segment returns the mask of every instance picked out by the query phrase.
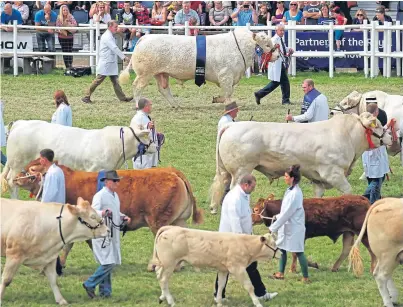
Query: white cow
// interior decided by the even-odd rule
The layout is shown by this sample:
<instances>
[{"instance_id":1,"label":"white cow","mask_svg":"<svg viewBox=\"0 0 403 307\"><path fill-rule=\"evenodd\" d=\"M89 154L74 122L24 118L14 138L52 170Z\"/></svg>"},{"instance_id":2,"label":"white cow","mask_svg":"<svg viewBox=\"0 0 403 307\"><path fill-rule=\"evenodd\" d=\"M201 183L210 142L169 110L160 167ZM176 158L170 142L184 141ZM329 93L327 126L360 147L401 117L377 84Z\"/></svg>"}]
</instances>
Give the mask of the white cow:
<instances>
[{"instance_id":1,"label":"white cow","mask_svg":"<svg viewBox=\"0 0 403 307\"><path fill-rule=\"evenodd\" d=\"M128 83L131 65L136 74L136 78L133 83L134 97L137 103L141 96L142 91L149 83L152 78L156 78L159 91L171 105L175 103L169 87L169 77L182 81L195 79L196 59L196 38L192 36L157 34L143 36L138 42L132 56L130 63L120 76L119 81L123 84ZM263 32L256 34L244 28L239 28L232 32L206 36L206 59L205 76L206 80L214 83L221 87L223 97L217 99L221 102L230 98L234 91L234 87L244 75L246 69L252 66L256 45L260 46L265 52L272 52L271 61L275 61L279 55L270 38Z\"/></svg>"},{"instance_id":2,"label":"white cow","mask_svg":"<svg viewBox=\"0 0 403 307\"><path fill-rule=\"evenodd\" d=\"M335 116L330 120L312 123L297 123L293 124L279 123L246 122L230 123L220 131L220 135L217 139L216 160L216 174L212 187L211 211L216 211L221 201L226 187L231 183L231 189L245 174L249 174L255 169L267 176L270 180L283 176L286 169L295 164L301 164L301 173L315 184L315 193L317 197L322 197L325 189L336 188L345 194L351 194L351 187L346 177L350 174L354 163L369 146L366 134L371 133L370 137L375 147L379 147L382 141L386 146L392 143L391 136L385 132L379 121L369 113L365 112L360 115L348 115L340 114Z\"/></svg>"},{"instance_id":3,"label":"white cow","mask_svg":"<svg viewBox=\"0 0 403 307\"><path fill-rule=\"evenodd\" d=\"M61 305L67 305L66 301L61 294L56 282L56 260L65 243L70 243L108 236L109 228L104 224L102 219L91 206L89 202L79 198L76 206L53 203L45 203L30 201L12 200L2 198L0 202L1 214L1 256L6 258L3 270L0 292L0 299L3 300L5 289L10 284L18 269L22 264L44 272L49 281L57 303Z\"/></svg>"},{"instance_id":4,"label":"white cow","mask_svg":"<svg viewBox=\"0 0 403 307\"><path fill-rule=\"evenodd\" d=\"M385 111L387 115L389 122L392 118L396 119L396 124L395 122L394 128L397 133L400 127L403 122L403 96L397 95L390 95L382 91L375 90L377 91L372 91L362 94L356 91L354 91L351 93L340 102L333 111L337 111L340 110L344 113L351 113L360 114L366 111L367 102L367 98L374 98L377 103L378 107ZM392 148L388 148L388 150L391 155L395 155L400 149L399 142Z\"/></svg>"},{"instance_id":5,"label":"white cow","mask_svg":"<svg viewBox=\"0 0 403 307\"><path fill-rule=\"evenodd\" d=\"M19 120L13 124L8 140L7 149L8 159L2 174L2 184L8 184L12 189L12 197L17 199L18 193L18 188L14 183L15 176L24 169L29 162L39 157L39 152L43 149L47 148L52 149L55 153L55 158L59 163L67 166L73 169L88 171L98 171L102 169L110 170L119 169L124 163L124 154L126 159L130 159L138 153L138 146L140 142L148 146L148 153L156 152L156 147L155 143L150 144L149 135L149 130L139 130L134 126L131 131L129 127L124 127L124 146L125 152L123 153L122 139L120 137L120 131L121 127L115 126L109 126L102 129L89 130L73 127L51 124L47 122L35 120Z\"/></svg>"},{"instance_id":6,"label":"white cow","mask_svg":"<svg viewBox=\"0 0 403 307\"><path fill-rule=\"evenodd\" d=\"M403 266L403 199L391 198L384 198L374 203L367 212L361 231L350 253L350 267L352 263L354 273L358 276L363 274L363 269L362 260L358 247L365 233L368 235L369 244L378 261L373 274L377 283L385 307L393 307L398 301L398 292L392 277L393 272L399 264Z\"/></svg>"},{"instance_id":7,"label":"white cow","mask_svg":"<svg viewBox=\"0 0 403 307\"><path fill-rule=\"evenodd\" d=\"M267 261L280 256L273 237L269 234L263 236L207 231L183 228L176 226L163 226L158 232L155 239L154 252L154 261L156 265L156 272L160 285L162 293L160 297L160 304L165 298L171 307L174 306L174 301L168 287L169 280L172 275L176 265L181 261L185 261L196 267L208 267L218 269L218 283L217 300L218 306L222 306L222 291L224 287L228 273L234 276L243 286L248 292L255 306L262 307L254 292L254 288L247 274L246 269L252 262L260 260Z\"/></svg>"}]
</instances>

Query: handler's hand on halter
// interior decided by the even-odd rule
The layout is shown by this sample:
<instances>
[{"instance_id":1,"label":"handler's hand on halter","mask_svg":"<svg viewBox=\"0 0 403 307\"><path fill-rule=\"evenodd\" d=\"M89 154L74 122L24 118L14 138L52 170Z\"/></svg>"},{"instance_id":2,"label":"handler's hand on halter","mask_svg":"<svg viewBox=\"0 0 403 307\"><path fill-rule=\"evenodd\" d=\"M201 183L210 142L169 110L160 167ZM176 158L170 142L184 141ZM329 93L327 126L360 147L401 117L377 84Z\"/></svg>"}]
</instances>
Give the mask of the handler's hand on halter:
<instances>
[{"instance_id":1,"label":"handler's hand on halter","mask_svg":"<svg viewBox=\"0 0 403 307\"><path fill-rule=\"evenodd\" d=\"M294 52L295 51L291 48L289 48L289 50L288 55L291 56Z\"/></svg>"},{"instance_id":2,"label":"handler's hand on halter","mask_svg":"<svg viewBox=\"0 0 403 307\"><path fill-rule=\"evenodd\" d=\"M112 215L112 211L111 211L108 209L104 210L102 212L102 217L111 217Z\"/></svg>"},{"instance_id":3,"label":"handler's hand on halter","mask_svg":"<svg viewBox=\"0 0 403 307\"><path fill-rule=\"evenodd\" d=\"M285 118L286 121L292 121L293 120L293 116L291 114L287 114Z\"/></svg>"}]
</instances>

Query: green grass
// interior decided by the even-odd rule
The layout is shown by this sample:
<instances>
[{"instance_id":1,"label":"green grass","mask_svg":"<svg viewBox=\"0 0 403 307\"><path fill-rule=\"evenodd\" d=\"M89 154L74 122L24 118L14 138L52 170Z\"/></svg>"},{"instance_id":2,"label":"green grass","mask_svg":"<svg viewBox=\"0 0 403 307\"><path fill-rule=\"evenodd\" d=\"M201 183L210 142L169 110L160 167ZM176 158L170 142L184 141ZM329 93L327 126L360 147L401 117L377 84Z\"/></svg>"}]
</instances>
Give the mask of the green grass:
<instances>
[{"instance_id":1,"label":"green grass","mask_svg":"<svg viewBox=\"0 0 403 307\"><path fill-rule=\"evenodd\" d=\"M220 89L211 83L199 88L190 81L182 87L173 83L172 90L181 106L178 110L170 108L158 92L154 80L143 94L153 100L153 117L159 130L165 133L166 140L161 157L163 166L173 166L184 172L192 184L199 206L205 209L205 222L200 229L218 230L219 216L210 216L208 209L208 192L215 170L215 151L216 127L224 106L211 104L212 97L218 95ZM55 89L62 89L66 92L73 109L73 125L85 128L101 128L108 125L124 126L129 124L134 112L132 103L119 103L114 95L111 83L108 79L97 89L92 98L95 103L90 105L81 103L80 99L85 89L92 82L92 77L72 78L56 73L52 75L36 76L2 76L1 96L6 102L4 118L5 123L20 119L39 119L49 121L54 110L52 97ZM347 262L343 263L339 273L333 273L329 270L341 252L340 242L334 245L329 238L317 238L306 241L306 254L320 264L320 270L309 270L313 284L305 286L299 282L301 275L286 273L286 281L273 281L267 277L277 270L277 261L259 264L260 271L268 290L280 292L273 302L265 303L264 306L316 306L353 307L381 306L382 302L374 279L369 273L369 255L362 249L365 265L365 275L358 279L347 271ZM146 267L152 252L153 236L148 229L144 228L135 232L128 233L122 240L123 263L113 274L113 298L103 301L98 299L91 301L80 284L98 267L85 243L76 244L68 260L64 276L58 279L61 291L67 301L78 306L136 306L147 307L158 306L159 286L155 274L146 272ZM378 89L393 94L402 94L402 79L366 79L361 75L340 74L329 80L326 73L299 73L298 77L291 79L291 114L299 113L303 93L300 85L305 78L313 78L319 91L327 95L332 106L354 90L362 92ZM254 77L241 81L233 96L242 107L238 120L249 120L252 115L254 121L272 121L283 122L288 108L281 105L281 93L279 89L263 100L261 106L255 105L253 92L262 87L269 81L263 77ZM170 284L171 291L178 306L213 306L212 294L216 273L208 268L197 272L188 265L183 271L174 275ZM54 306L54 299L46 278L30 268L22 267L5 293L4 306ZM403 174L398 157L390 158L394 173L389 181L383 185L383 196L402 196ZM252 204L260 197L264 197L273 192L277 198L281 198L286 187L281 178L270 186L264 177L258 173L258 186L252 197ZM235 280L230 279L227 291L229 299L227 306L253 306L246 292ZM366 186L365 182L358 179L362 173L362 164L359 159L349 179L355 194L362 194ZM399 290L403 291L403 275L401 266L395 272L395 281ZM313 197L312 187L307 180L303 180L302 187L305 197ZM258 225L254 232L265 233L265 227ZM337 190L326 191L326 196L339 195ZM131 93L130 84L123 87L126 93ZM20 191L20 196L27 198L28 193Z\"/></svg>"}]
</instances>

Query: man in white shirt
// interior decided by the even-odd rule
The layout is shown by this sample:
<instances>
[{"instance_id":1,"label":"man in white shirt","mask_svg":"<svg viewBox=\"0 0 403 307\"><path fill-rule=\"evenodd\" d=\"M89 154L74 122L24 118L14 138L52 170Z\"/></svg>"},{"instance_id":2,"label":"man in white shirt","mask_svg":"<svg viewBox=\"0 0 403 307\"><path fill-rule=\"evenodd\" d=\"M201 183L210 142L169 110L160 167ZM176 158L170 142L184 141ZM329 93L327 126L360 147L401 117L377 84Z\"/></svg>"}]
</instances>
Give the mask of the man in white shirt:
<instances>
[{"instance_id":1,"label":"man in white shirt","mask_svg":"<svg viewBox=\"0 0 403 307\"><path fill-rule=\"evenodd\" d=\"M230 103L225 106L225 110L222 117L221 118L218 123L218 132L220 132L221 128L227 123L231 122L235 122L235 119L239 110L239 107L235 101Z\"/></svg>"},{"instance_id":2,"label":"man in white shirt","mask_svg":"<svg viewBox=\"0 0 403 307\"><path fill-rule=\"evenodd\" d=\"M114 267L121 264L121 258L119 228L125 223L130 224L131 219L120 212L120 201L116 191L121 178L117 175L117 171L107 171L101 181L105 181L105 186L93 196L92 206L100 216L108 218L107 224L110 228L111 233L109 238L100 238L92 240L93 252L96 260L100 265L93 275L88 278L82 285L90 298L96 297L95 289L99 284L99 292L101 297L110 297L112 292L111 273Z\"/></svg>"},{"instance_id":3,"label":"man in white shirt","mask_svg":"<svg viewBox=\"0 0 403 307\"><path fill-rule=\"evenodd\" d=\"M127 102L131 101L134 97L126 97L122 90L122 89L118 82L118 67L117 56L123 60L127 61L131 60L123 54L116 44L114 34L116 34L118 30L118 23L114 20L108 22L108 29L101 37L99 48L99 59L97 65L97 74L96 79L92 82L91 86L87 89L85 95L81 100L85 103L91 103L90 97L95 90L105 79L108 75L112 83L115 93L119 100Z\"/></svg>"},{"instance_id":4,"label":"man in white shirt","mask_svg":"<svg viewBox=\"0 0 403 307\"><path fill-rule=\"evenodd\" d=\"M140 129L150 129L150 139L157 144L157 133L154 123L149 115L152 110L152 101L146 98L141 98L137 105L137 111L135 115L132 119L130 125L132 127L137 127ZM158 152L154 153L148 154L133 158L133 169L145 169L157 166L158 162Z\"/></svg>"},{"instance_id":5,"label":"man in white shirt","mask_svg":"<svg viewBox=\"0 0 403 307\"><path fill-rule=\"evenodd\" d=\"M251 235L253 233L251 212L250 205L250 195L256 187L256 178L252 175L245 175L241 180L239 185L236 185L225 197L223 201L220 221L219 232L228 232ZM257 269L257 262L252 262L246 269L250 279L254 287L255 294L259 299L266 300L270 300L277 296L278 292L268 293L261 279L260 273ZM218 276L217 276L214 295L215 299L218 287ZM222 293L222 297L225 298L225 294L226 284Z\"/></svg>"},{"instance_id":6,"label":"man in white shirt","mask_svg":"<svg viewBox=\"0 0 403 307\"><path fill-rule=\"evenodd\" d=\"M302 85L303 90L305 94L301 109L301 115L296 116L292 116L292 114L288 114L285 119L288 121L292 121L302 123L308 123L321 121L329 119L329 110L328 101L327 97L314 88L314 81L311 79L305 79Z\"/></svg>"},{"instance_id":7,"label":"man in white shirt","mask_svg":"<svg viewBox=\"0 0 403 307\"><path fill-rule=\"evenodd\" d=\"M363 195L369 199L371 204L380 199L381 197L381 187L386 175L389 171L389 164L387 152L386 147L383 145L377 148L373 148L366 151L362 154L362 159L365 175L368 182L368 186ZM367 111L376 117L378 116L379 112L378 107L376 103L371 103L367 105Z\"/></svg>"}]
</instances>

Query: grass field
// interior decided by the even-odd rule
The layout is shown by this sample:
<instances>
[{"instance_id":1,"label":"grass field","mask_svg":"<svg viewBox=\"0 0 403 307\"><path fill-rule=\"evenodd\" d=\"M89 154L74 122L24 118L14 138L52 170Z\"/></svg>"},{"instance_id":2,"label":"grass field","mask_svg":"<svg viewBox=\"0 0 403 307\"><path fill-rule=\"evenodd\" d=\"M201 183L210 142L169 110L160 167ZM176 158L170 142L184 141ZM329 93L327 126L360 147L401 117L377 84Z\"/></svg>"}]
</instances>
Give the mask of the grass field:
<instances>
[{"instance_id":1,"label":"grass field","mask_svg":"<svg viewBox=\"0 0 403 307\"><path fill-rule=\"evenodd\" d=\"M199 227L203 229L218 230L219 216L210 216L208 208L208 192L215 170L215 151L216 127L224 106L211 104L213 95L217 96L220 89L210 83L200 88L189 82L183 87L174 84L172 90L182 106L178 109L171 109L158 92L154 83L146 89L144 95L152 99L154 104L152 116L159 130L165 133L166 140L161 157L163 166L173 166L184 172L192 184L199 206L205 209L205 223ZM86 87L90 84L92 77L72 78L56 73L52 75L36 76L1 76L1 98L7 102L4 117L5 123L20 119L38 119L50 121L54 109L52 97L55 89L62 89L66 92L73 109L73 125L84 128L101 128L108 125L127 126L134 114L133 103L120 103L114 95L110 81L106 80L93 95L93 104L83 104L80 100ZM347 271L347 262L343 263L338 273L333 273L329 270L341 252L340 241L334 245L329 238L316 238L306 242L306 254L321 265L319 270L309 269L313 284L305 285L300 282L301 274L286 273L286 281L273 281L267 277L277 270L277 262L259 264L261 274L269 291L276 291L280 294L271 302L266 302L264 306L300 307L305 306L360 307L383 306L375 281L369 272L369 257L365 249L361 249L365 262L365 275L358 279ZM158 306L159 287L155 274L146 272L146 267L152 252L153 237L149 229L143 229L129 233L122 239L122 251L123 263L113 274L113 297L107 300L89 300L81 284L97 267L91 252L84 243L76 244L68 260L64 276L58 279L61 291L68 302L78 306L136 306L147 307ZM362 92L378 89L393 94L402 94L402 79L394 78L365 79L362 75L338 75L330 80L325 73L299 73L298 77L291 79L291 114L299 113L303 93L300 86L304 78L313 78L319 91L327 95L332 106L354 90ZM255 105L253 92L267 84L266 77L253 77L241 81L233 96L242 107L237 120L248 120L253 116L254 121L272 121L283 122L288 107L281 106L281 93L279 89L262 101L262 106ZM216 272L205 268L199 272L188 266L171 278L171 291L178 306L214 306L212 295ZM54 306L54 299L46 277L31 269L22 267L11 285L7 288L3 304L7 306ZM390 158L393 173L390 180L383 185L383 196L403 197L403 172L398 157ZM260 197L264 197L273 192L277 198L281 198L286 188L282 179L270 186L265 178L258 173L258 183L256 191L252 195L252 204ZM227 290L228 306L252 306L251 300L244 289L231 277ZM362 173L362 164L360 159L349 178L354 194L362 194L367 184L358 179ZM403 271L401 266L395 272L395 281L399 290L403 291ZM301 185L305 197L313 197L312 187L306 179ZM255 233L265 233L265 226L256 226ZM326 192L325 196L340 195L335 189ZM126 85L123 91L130 93L130 85ZM27 192L20 192L21 197L27 198ZM403 297L399 301L403 307Z\"/></svg>"}]
</instances>

